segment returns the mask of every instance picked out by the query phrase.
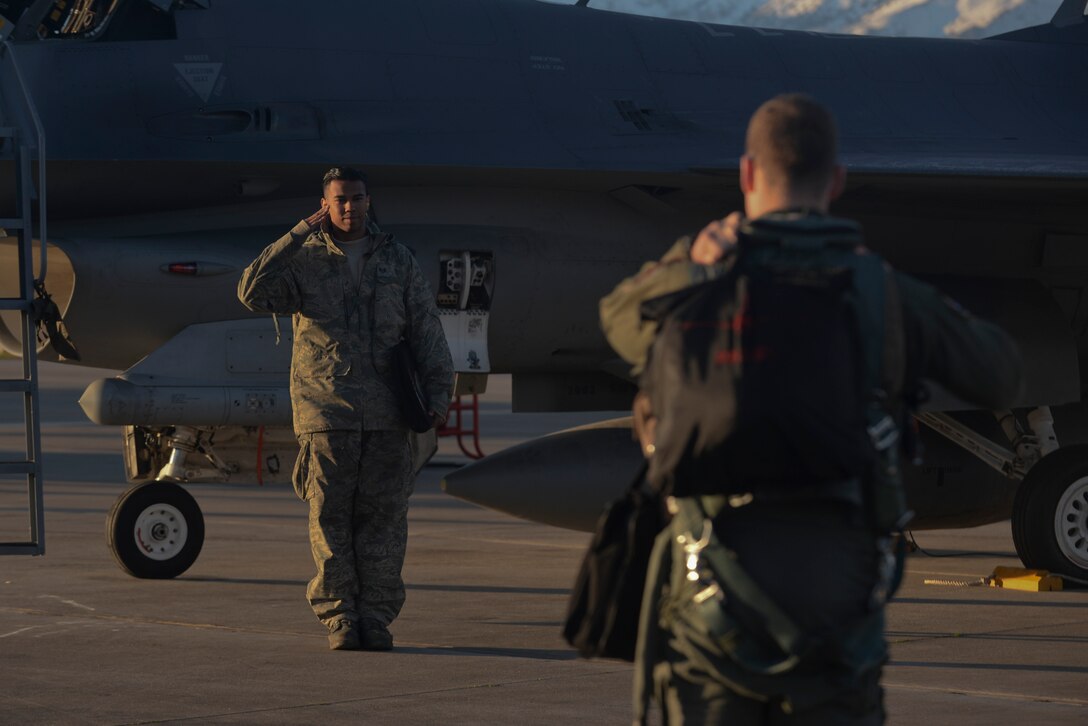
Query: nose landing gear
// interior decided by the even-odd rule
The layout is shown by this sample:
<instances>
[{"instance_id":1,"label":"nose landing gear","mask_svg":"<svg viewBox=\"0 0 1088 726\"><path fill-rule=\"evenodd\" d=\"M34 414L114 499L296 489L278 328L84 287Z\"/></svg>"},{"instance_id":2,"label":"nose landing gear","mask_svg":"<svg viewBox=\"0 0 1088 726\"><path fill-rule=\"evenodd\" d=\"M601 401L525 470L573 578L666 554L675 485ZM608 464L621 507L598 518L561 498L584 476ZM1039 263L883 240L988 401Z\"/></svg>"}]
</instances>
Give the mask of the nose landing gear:
<instances>
[{"instance_id":1,"label":"nose landing gear","mask_svg":"<svg viewBox=\"0 0 1088 726\"><path fill-rule=\"evenodd\" d=\"M178 576L190 567L199 555L204 539L204 520L195 499L182 487L175 483L166 481L152 481L138 484L127 491L114 505L107 518L106 533L108 545L121 568L137 578L166 579Z\"/></svg>"},{"instance_id":2,"label":"nose landing gear","mask_svg":"<svg viewBox=\"0 0 1088 726\"><path fill-rule=\"evenodd\" d=\"M188 480L194 471L185 467L186 454L198 451L218 468L222 465L198 428L178 426L168 440L172 450L168 461L155 480L136 484L117 500L107 518L106 529L107 543L117 562L124 571L138 578L167 579L180 575L194 563L202 548L204 537L204 521L199 507L192 495L176 482Z\"/></svg>"}]
</instances>

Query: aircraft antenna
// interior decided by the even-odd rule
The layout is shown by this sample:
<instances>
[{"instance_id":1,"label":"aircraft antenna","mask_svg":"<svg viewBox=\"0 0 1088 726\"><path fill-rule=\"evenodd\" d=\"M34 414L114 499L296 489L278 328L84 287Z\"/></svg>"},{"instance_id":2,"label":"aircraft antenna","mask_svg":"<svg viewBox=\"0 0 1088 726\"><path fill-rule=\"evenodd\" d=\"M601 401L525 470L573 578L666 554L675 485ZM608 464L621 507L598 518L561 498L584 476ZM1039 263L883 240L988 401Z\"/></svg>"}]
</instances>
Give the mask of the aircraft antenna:
<instances>
[{"instance_id":1,"label":"aircraft antenna","mask_svg":"<svg viewBox=\"0 0 1088 726\"><path fill-rule=\"evenodd\" d=\"M587 7L590 1L591 0L577 0L576 5L578 7Z\"/></svg>"}]
</instances>

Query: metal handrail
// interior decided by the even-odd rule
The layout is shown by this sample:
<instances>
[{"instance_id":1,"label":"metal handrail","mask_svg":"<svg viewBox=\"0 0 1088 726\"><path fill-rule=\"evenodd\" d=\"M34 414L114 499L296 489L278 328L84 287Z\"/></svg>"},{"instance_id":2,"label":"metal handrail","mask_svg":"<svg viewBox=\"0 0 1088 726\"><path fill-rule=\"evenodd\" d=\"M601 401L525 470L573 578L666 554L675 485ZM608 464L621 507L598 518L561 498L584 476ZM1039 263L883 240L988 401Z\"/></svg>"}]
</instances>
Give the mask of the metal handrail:
<instances>
[{"instance_id":1,"label":"metal handrail","mask_svg":"<svg viewBox=\"0 0 1088 726\"><path fill-rule=\"evenodd\" d=\"M3 43L6 53L10 59L15 72L15 76L35 129L38 152L38 206L39 210L40 274L35 280L36 285L44 285L47 269L47 230L46 197L46 143L44 129L34 103L24 80L15 52L14 46L9 39L5 39Z\"/></svg>"}]
</instances>

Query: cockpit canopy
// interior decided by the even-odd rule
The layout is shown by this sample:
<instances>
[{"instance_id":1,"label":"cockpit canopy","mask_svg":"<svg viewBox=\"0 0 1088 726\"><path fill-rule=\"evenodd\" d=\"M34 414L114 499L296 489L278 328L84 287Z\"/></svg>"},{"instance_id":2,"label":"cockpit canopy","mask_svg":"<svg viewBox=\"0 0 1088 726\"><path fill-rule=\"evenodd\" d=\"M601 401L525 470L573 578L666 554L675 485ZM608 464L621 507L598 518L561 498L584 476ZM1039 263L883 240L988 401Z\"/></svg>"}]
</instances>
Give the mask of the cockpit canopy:
<instances>
[{"instance_id":1,"label":"cockpit canopy","mask_svg":"<svg viewBox=\"0 0 1088 726\"><path fill-rule=\"evenodd\" d=\"M16 41L67 39L95 40L118 39L128 40L155 39L172 36L174 27L172 14L174 10L186 7L208 7L209 0L0 0L0 38L12 37Z\"/></svg>"},{"instance_id":2,"label":"cockpit canopy","mask_svg":"<svg viewBox=\"0 0 1088 726\"><path fill-rule=\"evenodd\" d=\"M52 7L39 24L38 33L39 37L90 37L104 29L117 9L118 0L54 0Z\"/></svg>"}]
</instances>

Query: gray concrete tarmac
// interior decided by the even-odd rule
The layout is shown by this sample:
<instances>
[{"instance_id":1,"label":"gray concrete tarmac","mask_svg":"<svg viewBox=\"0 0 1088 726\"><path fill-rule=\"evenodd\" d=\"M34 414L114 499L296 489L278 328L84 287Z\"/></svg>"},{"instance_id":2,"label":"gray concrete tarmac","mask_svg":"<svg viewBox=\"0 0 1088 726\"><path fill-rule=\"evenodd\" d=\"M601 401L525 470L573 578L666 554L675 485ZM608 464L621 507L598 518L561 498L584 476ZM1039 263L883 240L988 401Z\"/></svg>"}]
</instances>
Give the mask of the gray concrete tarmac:
<instances>
[{"instance_id":1,"label":"gray concrete tarmac","mask_svg":"<svg viewBox=\"0 0 1088 726\"><path fill-rule=\"evenodd\" d=\"M392 653L331 652L303 597L312 567L306 540L306 510L287 486L201 485L191 487L206 517L207 537L201 557L187 573L172 581L133 580L116 566L104 543L105 514L124 488L117 430L86 422L75 402L87 383L105 372L43 364L43 436L46 478L47 554L40 558L0 557L0 724L270 723L467 724L619 724L629 721L630 665L579 660L558 635L568 593L588 535L527 523L454 500L437 488L444 466L427 467L412 499L406 579L409 600L393 628L397 646ZM923 585L924 578L964 579L989 574L996 564L1016 565L1007 523L968 530L917 533L918 544L938 557L912 555L904 588L888 613L893 662L886 670L887 705L891 724L1088 723L1088 591L1025 593L979 587L954 588ZM499 377L484 402L483 447L487 453L538 434L586 421L587 416L511 415L508 384ZM19 447L22 425L17 396L0 397L0 451ZM9 539L25 505L9 483L0 482L0 539ZM448 465L461 462L451 441L443 440L438 461ZM0 360L0 378L14 373L17 362Z\"/></svg>"}]
</instances>

